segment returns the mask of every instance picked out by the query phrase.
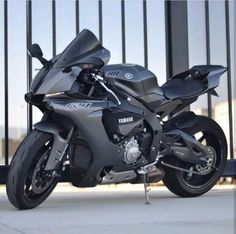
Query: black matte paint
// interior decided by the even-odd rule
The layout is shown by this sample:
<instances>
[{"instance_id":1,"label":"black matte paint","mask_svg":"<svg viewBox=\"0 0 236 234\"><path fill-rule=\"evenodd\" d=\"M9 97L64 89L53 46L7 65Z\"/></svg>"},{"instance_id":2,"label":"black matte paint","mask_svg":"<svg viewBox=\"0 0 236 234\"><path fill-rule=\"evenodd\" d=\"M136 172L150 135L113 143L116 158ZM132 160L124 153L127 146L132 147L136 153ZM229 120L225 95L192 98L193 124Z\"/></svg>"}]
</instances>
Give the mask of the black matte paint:
<instances>
[{"instance_id":1,"label":"black matte paint","mask_svg":"<svg viewBox=\"0 0 236 234\"><path fill-rule=\"evenodd\" d=\"M110 52L103 47L93 33L87 30L83 30L62 53L50 60L50 64L44 66L32 83L30 93L26 95L26 100L38 106L42 111L47 112L49 117L44 117L43 122L35 125L38 130L53 133L55 142L54 151L56 146L62 151L66 144L74 144L69 142L62 136L56 138L55 134L61 134L60 126L51 124L46 121L50 120L50 113L57 115L59 119L63 117L73 124L76 129L75 139L77 132L81 132L87 144L86 151L89 159L85 160L86 170L81 173L74 171L73 176L73 184L82 187L95 186L101 182L105 168L115 168L121 171L135 170L142 165L153 162L161 148L161 142L164 133L171 131L172 135L180 135L186 141L199 148L199 144L190 137L180 131L175 131L176 127L184 131L185 126L190 127L197 122L197 117L190 112L177 115L163 125L160 121L169 114L173 115L196 100L199 95L214 90L219 84L219 77L225 72L225 68L221 66L196 66L189 70L173 77L159 88L156 76L150 71L141 66L133 64L125 64L105 65L110 57ZM123 162L124 152L123 143L133 137L143 134L147 132L146 136L148 147L138 161L132 165L128 165ZM104 84L116 94L121 103L119 105L114 97L93 80L91 73L97 73L104 77ZM191 146L183 159L193 162L197 161L190 154ZM123 118L132 118L131 122L123 124L118 122ZM76 95L81 90L85 90L84 94ZM200 147L203 155L206 149ZM74 154L72 163L77 161ZM71 128L64 126L66 131ZM49 158L54 157L52 152ZM77 168L72 165L73 171ZM44 94L55 94L50 96ZM79 175L77 179L75 175Z\"/></svg>"}]
</instances>

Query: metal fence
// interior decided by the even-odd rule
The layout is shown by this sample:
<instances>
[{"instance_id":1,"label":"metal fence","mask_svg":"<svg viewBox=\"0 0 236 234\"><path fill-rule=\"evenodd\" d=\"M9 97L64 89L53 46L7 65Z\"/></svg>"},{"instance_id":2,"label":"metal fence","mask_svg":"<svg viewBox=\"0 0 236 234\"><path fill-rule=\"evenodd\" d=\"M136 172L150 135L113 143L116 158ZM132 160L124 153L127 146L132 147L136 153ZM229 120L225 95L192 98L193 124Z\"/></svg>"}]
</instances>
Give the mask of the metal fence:
<instances>
[{"instance_id":1,"label":"metal fence","mask_svg":"<svg viewBox=\"0 0 236 234\"><path fill-rule=\"evenodd\" d=\"M165 34L166 52L166 68L167 78L175 74L180 70L184 70L189 67L188 58L188 31L187 27L188 19L187 20L188 14L187 6L188 2L184 1L164 1L165 24L166 36ZM9 101L8 97L11 95L8 84L10 68L8 62L9 58L8 51L8 33L9 27L8 22L9 18L8 14L9 6L8 1L5 0L3 9L0 9L0 11L4 10L4 56L4 65L0 65L4 68L4 122L4 156L5 160L4 165L0 165L0 183L5 182L9 163ZM230 47L229 3L229 1L224 1L225 15L226 40L227 66L227 84L228 106L229 116L228 120L229 128L229 155L232 160L234 156L233 141L233 123L232 92L232 81ZM26 5L25 26L21 24L21 27L26 27L26 45L21 45L25 47L25 54L27 58L26 68L27 74L27 87L25 91L29 91L32 78L32 59L27 53L27 47L32 44L32 0L27 0ZM143 56L144 65L147 69L149 66L148 55L149 55L148 46L148 40L147 3L150 1L142 0L142 11L143 33ZM121 39L122 47L122 62L126 63L126 53L128 45L126 45L126 38L127 34L126 29L126 1L122 0L120 2ZM52 29L52 55L56 56L57 42L56 32L57 30L56 7L57 1L55 0L51 0L51 13L52 17L51 21ZM207 64L211 64L210 57L210 41L209 18L209 2L205 0L205 17L206 39L206 48ZM98 14L99 38L102 43L103 41L103 17L105 13L103 10L103 0L98 0L97 8ZM74 26L76 34L78 34L80 30L80 0L74 0L74 11L75 13ZM33 115L32 106L27 104L27 132L31 132L33 122L32 117ZM207 98L208 102L207 111L208 109L208 116L212 117L212 104L211 97L209 94ZM232 175L233 166L230 164L225 175ZM176 17L177 12L180 17Z\"/></svg>"}]
</instances>

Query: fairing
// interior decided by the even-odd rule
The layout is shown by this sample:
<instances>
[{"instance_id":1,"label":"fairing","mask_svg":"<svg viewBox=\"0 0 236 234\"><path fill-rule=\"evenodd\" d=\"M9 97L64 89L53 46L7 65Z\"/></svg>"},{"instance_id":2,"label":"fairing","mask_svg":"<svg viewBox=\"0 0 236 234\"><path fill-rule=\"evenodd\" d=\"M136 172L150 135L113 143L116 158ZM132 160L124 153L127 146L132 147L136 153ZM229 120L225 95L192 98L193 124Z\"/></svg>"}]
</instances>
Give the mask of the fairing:
<instances>
[{"instance_id":1,"label":"fairing","mask_svg":"<svg viewBox=\"0 0 236 234\"><path fill-rule=\"evenodd\" d=\"M103 47L102 46L94 34L88 30L83 30L69 45L61 54L53 58L50 62L50 66L45 65L35 77L31 85L31 92L36 95L43 94L48 94L58 92L64 92L70 90L76 78L82 70L79 64L83 64L90 58L97 58L105 64L107 64L110 58L110 52ZM68 69L65 72L65 68L70 68Z\"/></svg>"},{"instance_id":2,"label":"fairing","mask_svg":"<svg viewBox=\"0 0 236 234\"><path fill-rule=\"evenodd\" d=\"M41 79L36 79L38 78L36 75L35 79L38 82L32 82L31 88L31 92L36 95L46 94L50 94L54 93L61 92L69 91L71 88L77 76L80 74L81 70L79 67L73 67L69 73L65 73L62 68L53 68L49 69L45 76L41 77Z\"/></svg>"},{"instance_id":3,"label":"fairing","mask_svg":"<svg viewBox=\"0 0 236 234\"><path fill-rule=\"evenodd\" d=\"M87 57L97 57L102 60L105 64L107 64L110 58L110 53L103 47L102 46L99 41L93 33L88 30L83 30L69 45L63 52L60 57L57 61L55 65L55 67L66 67L71 66L75 64L80 64L82 60L83 60Z\"/></svg>"}]
</instances>

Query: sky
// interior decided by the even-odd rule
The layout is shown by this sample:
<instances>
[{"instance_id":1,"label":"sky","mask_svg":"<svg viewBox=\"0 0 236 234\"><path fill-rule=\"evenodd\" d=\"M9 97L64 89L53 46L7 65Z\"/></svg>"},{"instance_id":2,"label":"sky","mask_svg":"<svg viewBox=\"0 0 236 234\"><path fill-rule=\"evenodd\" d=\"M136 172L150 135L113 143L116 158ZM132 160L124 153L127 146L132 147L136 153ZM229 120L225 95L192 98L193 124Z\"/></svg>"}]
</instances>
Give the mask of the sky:
<instances>
[{"instance_id":1,"label":"sky","mask_svg":"<svg viewBox=\"0 0 236 234\"><path fill-rule=\"evenodd\" d=\"M17 127L26 127L26 105L24 101L24 94L26 91L26 20L25 18L26 4L24 0L9 0L9 74L9 125ZM164 1L148 0L147 5L148 39L148 51L149 69L156 74L160 85L166 81L166 59L164 13ZM142 4L142 0L129 0L125 2L126 32L126 62L144 65L143 39ZM190 67L197 64L206 64L204 1L188 1L188 7L189 53L189 61ZM119 0L103 0L103 44L111 53L111 57L110 64L115 63L121 63L122 59L121 28L121 9ZM52 55L51 1L45 0L34 0L32 3L32 39L33 43L38 43L42 48L45 58L50 59ZM224 6L224 1L210 1L211 62L217 64L226 65L225 43ZM57 26L56 30L57 46L57 53L60 53L76 35L75 24L75 4L74 0L56 0L56 14ZM97 37L99 33L98 20L98 1L94 0L82 0L80 3L80 30L87 28L94 32ZM0 90L2 94L2 98L0 98L0 127L4 122L4 70L3 51L4 49L3 38L4 27L3 22L3 0L0 0ZM223 75L220 86L217 90L221 97L220 99L213 98L213 104L227 98L227 82L226 75ZM206 106L206 96L202 96L192 107ZM231 32L234 28L233 19L233 1L230 1L230 12ZM34 59L33 62L33 74L36 75L35 69L41 67L40 63ZM39 121L41 116L40 112L34 109L34 122ZM231 40L233 40L233 34L231 34Z\"/></svg>"}]
</instances>

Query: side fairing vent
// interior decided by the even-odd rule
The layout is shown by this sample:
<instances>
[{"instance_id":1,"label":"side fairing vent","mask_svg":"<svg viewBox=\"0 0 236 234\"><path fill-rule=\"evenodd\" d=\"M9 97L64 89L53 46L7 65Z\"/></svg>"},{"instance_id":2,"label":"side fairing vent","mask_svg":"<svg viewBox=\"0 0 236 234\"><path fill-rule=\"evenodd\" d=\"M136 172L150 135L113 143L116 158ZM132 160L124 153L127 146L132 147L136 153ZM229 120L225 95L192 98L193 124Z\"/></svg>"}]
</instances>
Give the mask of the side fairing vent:
<instances>
[{"instance_id":1,"label":"side fairing vent","mask_svg":"<svg viewBox=\"0 0 236 234\"><path fill-rule=\"evenodd\" d=\"M108 73L107 71L105 75L108 77L118 77L118 76L120 72L118 71L108 71Z\"/></svg>"}]
</instances>

